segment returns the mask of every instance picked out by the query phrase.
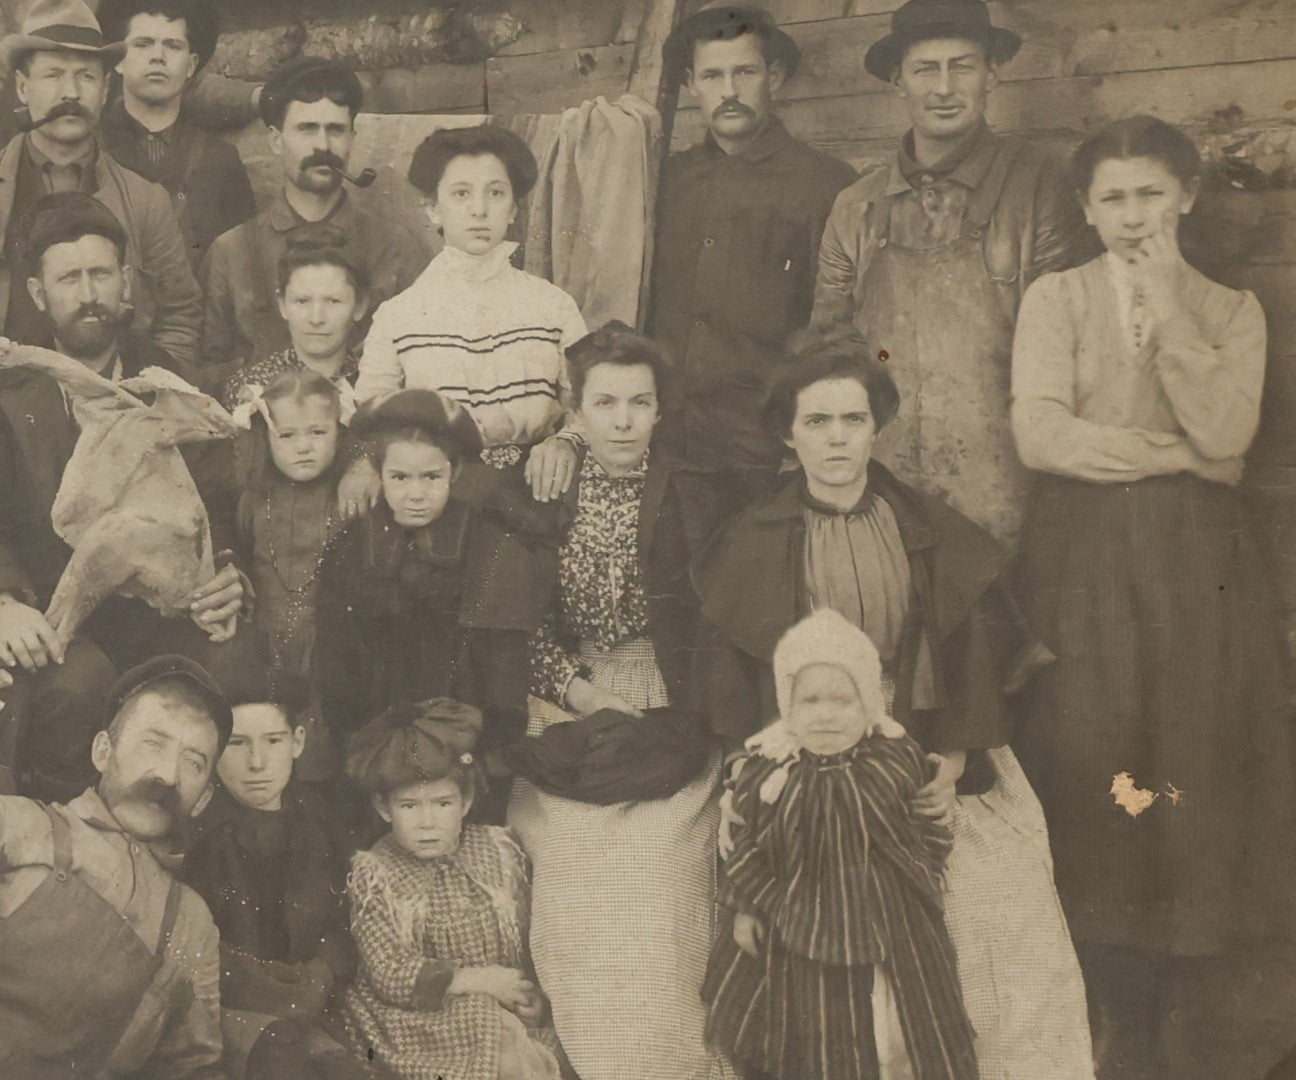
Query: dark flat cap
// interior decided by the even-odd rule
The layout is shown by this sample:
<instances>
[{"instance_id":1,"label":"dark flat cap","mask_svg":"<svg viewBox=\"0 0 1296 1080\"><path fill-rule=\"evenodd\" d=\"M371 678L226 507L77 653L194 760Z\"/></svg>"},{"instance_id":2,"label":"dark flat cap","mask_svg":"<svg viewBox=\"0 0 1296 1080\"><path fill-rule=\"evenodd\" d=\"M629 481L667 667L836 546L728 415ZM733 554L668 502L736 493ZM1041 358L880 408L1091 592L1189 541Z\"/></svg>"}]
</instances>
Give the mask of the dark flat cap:
<instances>
[{"instance_id":1,"label":"dark flat cap","mask_svg":"<svg viewBox=\"0 0 1296 1080\"><path fill-rule=\"evenodd\" d=\"M191 684L206 705L208 714L218 730L218 752L223 749L231 734L233 723L232 710L216 682L204 667L195 661L186 657L172 654L155 657L124 672L111 689L109 694L105 726L115 718L125 704L149 687L163 681L178 679Z\"/></svg>"}]
</instances>

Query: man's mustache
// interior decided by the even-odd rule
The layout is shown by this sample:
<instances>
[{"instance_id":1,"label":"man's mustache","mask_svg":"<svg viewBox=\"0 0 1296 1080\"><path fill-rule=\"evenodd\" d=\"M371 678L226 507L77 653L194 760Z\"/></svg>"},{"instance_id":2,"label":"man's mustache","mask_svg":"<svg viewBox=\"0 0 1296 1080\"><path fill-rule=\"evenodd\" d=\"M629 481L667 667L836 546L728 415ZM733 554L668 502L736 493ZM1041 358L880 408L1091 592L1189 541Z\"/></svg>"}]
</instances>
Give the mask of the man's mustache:
<instances>
[{"instance_id":1,"label":"man's mustache","mask_svg":"<svg viewBox=\"0 0 1296 1080\"><path fill-rule=\"evenodd\" d=\"M93 120L91 113L76 101L63 101L52 107L50 111L38 120L33 120L27 108L20 108L14 111L17 117L17 125L22 132L30 131L63 117L79 117L89 122Z\"/></svg>"},{"instance_id":2,"label":"man's mustache","mask_svg":"<svg viewBox=\"0 0 1296 1080\"><path fill-rule=\"evenodd\" d=\"M735 101L727 102L715 109L712 115L713 120L727 113L736 113L748 116L754 118L754 113L750 108Z\"/></svg>"},{"instance_id":3,"label":"man's mustache","mask_svg":"<svg viewBox=\"0 0 1296 1080\"><path fill-rule=\"evenodd\" d=\"M75 320L77 321L94 316L106 323L116 323L120 316L120 312L114 312L100 304L92 302L81 306L75 314Z\"/></svg>"},{"instance_id":4,"label":"man's mustache","mask_svg":"<svg viewBox=\"0 0 1296 1080\"><path fill-rule=\"evenodd\" d=\"M179 792L174 786L154 777L146 777L130 785L122 794L120 801L153 804L160 808L174 821L179 820L181 810Z\"/></svg>"},{"instance_id":5,"label":"man's mustache","mask_svg":"<svg viewBox=\"0 0 1296 1080\"><path fill-rule=\"evenodd\" d=\"M339 173L345 169L345 162L337 155L325 150L319 150L304 158L300 164L299 169L303 172L313 167L322 166L328 167Z\"/></svg>"}]
</instances>

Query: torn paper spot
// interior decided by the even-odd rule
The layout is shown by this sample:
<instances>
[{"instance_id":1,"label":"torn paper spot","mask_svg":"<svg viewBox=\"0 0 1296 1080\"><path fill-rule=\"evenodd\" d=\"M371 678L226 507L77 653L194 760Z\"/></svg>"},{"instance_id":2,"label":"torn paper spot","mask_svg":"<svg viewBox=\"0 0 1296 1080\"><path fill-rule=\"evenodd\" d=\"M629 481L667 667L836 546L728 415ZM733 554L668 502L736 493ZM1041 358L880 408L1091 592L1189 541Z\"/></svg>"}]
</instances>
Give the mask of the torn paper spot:
<instances>
[{"instance_id":1,"label":"torn paper spot","mask_svg":"<svg viewBox=\"0 0 1296 1080\"><path fill-rule=\"evenodd\" d=\"M1149 809L1158 796L1158 793L1137 787L1131 775L1127 771L1115 775L1110 789L1116 803L1120 806L1131 816L1137 816Z\"/></svg>"}]
</instances>

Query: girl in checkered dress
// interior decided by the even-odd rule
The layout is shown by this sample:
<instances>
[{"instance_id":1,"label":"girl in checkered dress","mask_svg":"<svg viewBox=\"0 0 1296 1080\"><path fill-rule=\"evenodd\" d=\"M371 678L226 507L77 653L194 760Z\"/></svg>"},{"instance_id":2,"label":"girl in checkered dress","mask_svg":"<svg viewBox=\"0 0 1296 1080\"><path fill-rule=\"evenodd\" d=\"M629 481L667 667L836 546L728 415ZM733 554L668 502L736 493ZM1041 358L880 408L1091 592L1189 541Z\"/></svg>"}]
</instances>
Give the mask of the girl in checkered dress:
<instances>
[{"instance_id":1,"label":"girl in checkered dress","mask_svg":"<svg viewBox=\"0 0 1296 1080\"><path fill-rule=\"evenodd\" d=\"M392 830L369 850L355 855L348 884L352 932L360 954L360 971L345 1000L346 1020L356 1052L402 1080L558 1080L557 1040L547 1022L548 1004L532 982L526 946L530 886L525 856L504 828L463 824L478 785L471 749L482 726L479 710L445 698L417 704L393 706L352 737L347 762L348 775L371 794L374 807Z\"/></svg>"}]
</instances>

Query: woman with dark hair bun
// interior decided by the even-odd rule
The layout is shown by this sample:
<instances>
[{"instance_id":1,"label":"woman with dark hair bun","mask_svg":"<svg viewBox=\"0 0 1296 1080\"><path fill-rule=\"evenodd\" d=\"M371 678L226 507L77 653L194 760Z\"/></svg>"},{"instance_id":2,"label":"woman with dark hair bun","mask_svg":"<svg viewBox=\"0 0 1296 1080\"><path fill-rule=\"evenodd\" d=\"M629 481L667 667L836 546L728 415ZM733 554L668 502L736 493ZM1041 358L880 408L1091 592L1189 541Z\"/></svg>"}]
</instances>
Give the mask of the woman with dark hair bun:
<instances>
[{"instance_id":1,"label":"woman with dark hair bun","mask_svg":"<svg viewBox=\"0 0 1296 1080\"><path fill-rule=\"evenodd\" d=\"M227 382L221 400L227 409L234 409L244 398L244 387L265 386L282 372L306 368L328 379L342 396L342 422L348 421L356 406L353 389L358 373L358 352L351 344L351 332L367 311L369 281L363 266L346 248L346 237L338 228L324 224L307 224L289 231L285 252L279 261L276 293L279 310L289 329L290 345L235 370Z\"/></svg>"},{"instance_id":2,"label":"woman with dark hair bun","mask_svg":"<svg viewBox=\"0 0 1296 1080\"><path fill-rule=\"evenodd\" d=\"M1116 122L1078 148L1071 172L1087 217L1107 251L1082 267L1039 279L1024 296L1014 345L1012 424L1021 460L1038 474L1022 542L1026 584L1036 626L1059 661L1037 682L1038 701L1016 742L1049 812L1059 888L1080 946L1099 1029L1115 1058L1154 1069L1173 979L1194 970L1184 958L1220 955L1257 931L1292 928L1294 811L1290 720L1283 683L1279 613L1237 487L1260 417L1266 350L1265 316L1254 295L1220 286L1189 266L1179 250L1179 227L1196 200L1202 163L1190 138L1157 118L1138 116Z\"/></svg>"},{"instance_id":3,"label":"woman with dark hair bun","mask_svg":"<svg viewBox=\"0 0 1296 1080\"><path fill-rule=\"evenodd\" d=\"M763 416L768 429L795 453L801 469L780 491L749 507L720 532L693 571L711 634L704 657L703 712L732 747L754 735L778 715L771 659L780 636L814 609L831 608L865 633L880 653L888 708L937 765L935 778L917 793L913 808L950 826L955 841L946 872L946 924L956 949L964 1005L975 1030L979 1075L988 1080L1093 1080L1092 1062L1081 976L1051 878L1044 815L1008 744L1015 714L1012 696L1049 657L1030 634L1004 581L1011 556L989 533L939 499L903 484L872 458L874 441L899 409L899 395L889 372L852 325L804 330L771 390Z\"/></svg>"},{"instance_id":4,"label":"woman with dark hair bun","mask_svg":"<svg viewBox=\"0 0 1296 1080\"><path fill-rule=\"evenodd\" d=\"M366 342L357 391L362 400L382 391L405 387L437 390L457 400L468 409L482 432L485 462L504 469L525 461L532 446L557 431L563 417L559 399L563 351L587 331L574 300L554 284L511 266L510 258L519 245L505 238L537 177L536 161L524 141L508 130L489 124L478 127L438 130L416 148L407 177L423 193L426 212L443 237L446 245L410 288L379 307Z\"/></svg>"}]
</instances>

